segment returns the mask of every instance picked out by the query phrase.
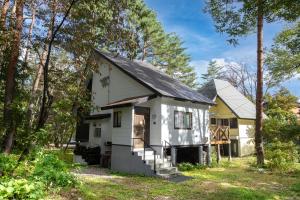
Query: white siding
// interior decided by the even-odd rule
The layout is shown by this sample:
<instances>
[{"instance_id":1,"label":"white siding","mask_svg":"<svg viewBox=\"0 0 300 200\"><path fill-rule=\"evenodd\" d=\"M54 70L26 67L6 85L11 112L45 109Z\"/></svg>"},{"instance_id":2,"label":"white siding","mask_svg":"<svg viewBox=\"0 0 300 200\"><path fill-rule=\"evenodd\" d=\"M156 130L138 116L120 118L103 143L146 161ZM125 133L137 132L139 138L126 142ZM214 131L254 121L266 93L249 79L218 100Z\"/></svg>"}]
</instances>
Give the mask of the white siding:
<instances>
[{"instance_id":1,"label":"white siding","mask_svg":"<svg viewBox=\"0 0 300 200\"><path fill-rule=\"evenodd\" d=\"M91 120L89 121L90 125L89 132L89 142L88 146L90 147L101 146L101 151L103 154L105 150L105 146L104 143L108 141L111 141L111 120L109 117L108 119L96 120ZM94 137L94 133L96 128L101 128L101 137Z\"/></svg>"},{"instance_id":2,"label":"white siding","mask_svg":"<svg viewBox=\"0 0 300 200\"><path fill-rule=\"evenodd\" d=\"M92 99L94 107L100 107L112 102L120 100L131 97L154 94L148 89L132 78L107 61L101 58L98 58L97 62L99 66L98 71L93 74L92 95ZM108 86L103 87L101 81L99 81L108 76L110 80ZM93 110L92 114L100 113L100 110Z\"/></svg>"},{"instance_id":3,"label":"white siding","mask_svg":"<svg viewBox=\"0 0 300 200\"><path fill-rule=\"evenodd\" d=\"M208 113L209 106L205 105L197 104L189 102L184 102L178 101L168 98L162 98L161 111L161 129L162 137L161 141L163 142L165 140L169 142L173 145L187 145L200 144L206 142L205 140L208 135L208 124L209 120ZM174 128L174 111L179 111L192 112L192 130L176 129Z\"/></svg>"},{"instance_id":4,"label":"white siding","mask_svg":"<svg viewBox=\"0 0 300 200\"><path fill-rule=\"evenodd\" d=\"M111 126L112 130L112 143L115 144L131 145L131 140L133 133L133 111L134 113L133 107L128 107L124 108L114 109L114 111L120 111L122 112L121 123L121 127L113 127L113 125ZM113 114L112 116L112 121L113 119Z\"/></svg>"},{"instance_id":5,"label":"white siding","mask_svg":"<svg viewBox=\"0 0 300 200\"><path fill-rule=\"evenodd\" d=\"M239 153L240 155L238 156L243 156L251 154L253 154L255 150L254 146L254 139L255 125L254 120L252 120L238 119L239 135L239 146L240 150Z\"/></svg>"}]
</instances>

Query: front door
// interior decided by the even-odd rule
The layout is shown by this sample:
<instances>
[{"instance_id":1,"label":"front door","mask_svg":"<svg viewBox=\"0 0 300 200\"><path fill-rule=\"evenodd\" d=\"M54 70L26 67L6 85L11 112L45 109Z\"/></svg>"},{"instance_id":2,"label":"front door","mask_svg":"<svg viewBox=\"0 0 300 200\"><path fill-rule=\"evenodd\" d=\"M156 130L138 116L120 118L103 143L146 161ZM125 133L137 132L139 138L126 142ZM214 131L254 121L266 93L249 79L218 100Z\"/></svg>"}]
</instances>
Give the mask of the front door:
<instances>
[{"instance_id":1,"label":"front door","mask_svg":"<svg viewBox=\"0 0 300 200\"><path fill-rule=\"evenodd\" d=\"M134 136L132 137L137 138L133 140L134 144L134 148L143 148L144 146L144 141L146 145L150 143L150 108L142 107L135 107L134 110L135 110L134 117Z\"/></svg>"}]
</instances>

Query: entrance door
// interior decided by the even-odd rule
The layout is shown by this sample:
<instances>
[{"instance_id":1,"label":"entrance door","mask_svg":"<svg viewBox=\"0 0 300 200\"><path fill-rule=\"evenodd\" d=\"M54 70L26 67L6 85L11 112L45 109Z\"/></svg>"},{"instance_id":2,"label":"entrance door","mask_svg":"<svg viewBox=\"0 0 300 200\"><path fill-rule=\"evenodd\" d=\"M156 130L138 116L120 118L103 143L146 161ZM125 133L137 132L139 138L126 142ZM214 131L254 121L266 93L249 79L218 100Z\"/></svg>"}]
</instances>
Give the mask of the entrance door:
<instances>
[{"instance_id":1,"label":"entrance door","mask_svg":"<svg viewBox=\"0 0 300 200\"><path fill-rule=\"evenodd\" d=\"M144 142L147 144L151 143L150 142L150 108L142 107L135 107L134 122L134 138L140 138L143 140L138 139L134 139L134 148L143 148L144 146Z\"/></svg>"}]
</instances>

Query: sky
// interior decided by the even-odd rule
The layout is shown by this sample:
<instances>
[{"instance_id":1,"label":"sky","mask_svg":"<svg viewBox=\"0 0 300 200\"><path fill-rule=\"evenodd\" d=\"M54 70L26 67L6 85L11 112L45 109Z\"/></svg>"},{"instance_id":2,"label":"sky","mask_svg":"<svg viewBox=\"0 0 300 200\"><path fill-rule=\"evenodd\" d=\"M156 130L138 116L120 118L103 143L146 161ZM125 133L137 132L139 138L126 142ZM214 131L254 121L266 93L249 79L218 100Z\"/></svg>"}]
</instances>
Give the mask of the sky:
<instances>
[{"instance_id":1,"label":"sky","mask_svg":"<svg viewBox=\"0 0 300 200\"><path fill-rule=\"evenodd\" d=\"M204 0L145 0L147 5L156 12L158 19L162 24L166 32L175 32L181 37L187 52L191 57L191 64L197 73L199 82L201 83L201 74L206 73L208 64L210 60L215 59L221 60L227 62L240 62L245 63L255 70L256 64L256 33L240 38L238 46L234 47L226 42L226 35L216 32L212 19L208 13L204 13L203 9L205 5ZM277 22L270 24L265 24L264 29L264 48L270 48L273 42L273 38L286 26L283 22ZM286 87L295 95L300 96L300 79L295 78L286 82L282 85Z\"/></svg>"}]
</instances>

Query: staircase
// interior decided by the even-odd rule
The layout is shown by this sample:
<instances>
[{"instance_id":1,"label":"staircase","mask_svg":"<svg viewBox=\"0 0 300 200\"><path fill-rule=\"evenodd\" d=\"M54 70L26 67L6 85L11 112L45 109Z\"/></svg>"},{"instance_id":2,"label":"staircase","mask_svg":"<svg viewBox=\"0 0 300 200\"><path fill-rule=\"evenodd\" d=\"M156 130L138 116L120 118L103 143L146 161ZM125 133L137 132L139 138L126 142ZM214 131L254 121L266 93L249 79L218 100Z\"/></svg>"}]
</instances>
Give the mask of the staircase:
<instances>
[{"instance_id":1,"label":"staircase","mask_svg":"<svg viewBox=\"0 0 300 200\"><path fill-rule=\"evenodd\" d=\"M151 149L145 148L145 154L144 153L144 148L143 150L135 151L136 155L140 157L140 159L142 159L146 165L150 166L153 171L155 172L157 176L167 179L181 174L178 170L177 167L173 167L171 162L171 158L169 155L168 157L163 159L160 155L156 155L156 156L154 160L154 151Z\"/></svg>"}]
</instances>

